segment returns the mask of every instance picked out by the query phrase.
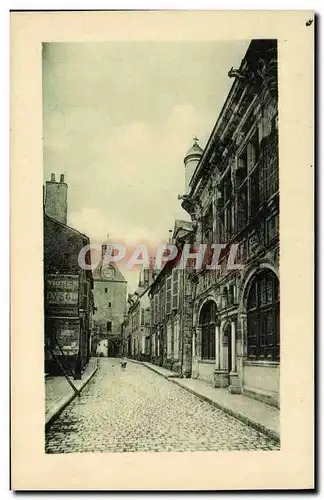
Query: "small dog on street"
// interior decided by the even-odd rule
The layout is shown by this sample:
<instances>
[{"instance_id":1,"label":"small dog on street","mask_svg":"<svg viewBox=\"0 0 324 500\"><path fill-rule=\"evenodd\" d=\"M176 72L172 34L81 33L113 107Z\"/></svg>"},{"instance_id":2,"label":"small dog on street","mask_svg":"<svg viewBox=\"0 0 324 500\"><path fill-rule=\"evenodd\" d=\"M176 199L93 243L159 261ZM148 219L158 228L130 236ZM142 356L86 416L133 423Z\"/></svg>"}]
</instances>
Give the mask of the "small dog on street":
<instances>
[{"instance_id":1,"label":"small dog on street","mask_svg":"<svg viewBox=\"0 0 324 500\"><path fill-rule=\"evenodd\" d=\"M127 362L125 358L120 361L122 371L125 371L127 366Z\"/></svg>"}]
</instances>

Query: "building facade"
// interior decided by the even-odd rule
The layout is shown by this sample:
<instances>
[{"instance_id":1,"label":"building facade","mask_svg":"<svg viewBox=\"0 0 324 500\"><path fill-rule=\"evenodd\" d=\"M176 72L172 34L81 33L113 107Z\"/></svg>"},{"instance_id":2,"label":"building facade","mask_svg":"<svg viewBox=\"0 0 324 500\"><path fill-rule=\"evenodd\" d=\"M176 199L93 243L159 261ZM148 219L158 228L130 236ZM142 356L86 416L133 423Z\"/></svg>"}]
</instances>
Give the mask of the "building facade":
<instances>
[{"instance_id":1,"label":"building facade","mask_svg":"<svg viewBox=\"0 0 324 500\"><path fill-rule=\"evenodd\" d=\"M197 222L196 243L209 243L213 241L224 245L220 260L220 269L209 271L204 269L196 273L193 301L193 376L214 382L215 387L228 387L230 392L243 392L275 405L279 405L279 367L280 351L279 290L279 195L277 77L277 41L267 40L256 40L251 43L239 69L231 72L235 80L206 147L191 178L188 198L183 200L182 205ZM237 264L242 265L241 269L227 269L230 247L234 244L238 245Z\"/></svg>"},{"instance_id":2,"label":"building facade","mask_svg":"<svg viewBox=\"0 0 324 500\"><path fill-rule=\"evenodd\" d=\"M79 378L88 362L90 355L91 331L94 306L92 272L80 268L78 261L79 254L83 247L90 243L89 237L66 225L66 215L67 199L62 204L62 197L67 196L67 186L62 175L59 183L54 181L56 176L52 173L50 182L46 183L44 211L44 309L45 373L62 374L60 364L69 372L74 374L75 378ZM55 193L59 194L55 206Z\"/></svg>"},{"instance_id":3,"label":"building facade","mask_svg":"<svg viewBox=\"0 0 324 500\"><path fill-rule=\"evenodd\" d=\"M172 261L166 263L154 280L150 288L151 308L151 362L163 366L185 377L191 377L192 349L192 306L191 302L192 292L191 269L180 269L179 263L180 259L176 258ZM175 224L172 239L178 250L178 256L180 258L183 245L191 243L194 235L192 222L177 220Z\"/></svg>"},{"instance_id":4,"label":"building facade","mask_svg":"<svg viewBox=\"0 0 324 500\"><path fill-rule=\"evenodd\" d=\"M194 246L206 245L207 249L203 266L199 269L180 270L180 295L169 308L170 290L173 299L173 271L169 266L163 269L152 285L152 340L151 361L174 368L183 375L201 379L217 387L226 388L232 393L243 393L279 407L280 340L279 247L279 173L278 128L277 42L273 40L252 40L238 70L231 68L228 74L234 81L205 148L201 149L195 140L185 159L185 194L181 196L183 209L190 215L194 229L187 237ZM191 349L191 356L182 357L175 346L172 356L169 338L180 339L180 347L187 336L184 350ZM213 254L210 246L214 243L222 245L217 267L209 269ZM190 357L190 370L187 361Z\"/></svg>"},{"instance_id":5,"label":"building facade","mask_svg":"<svg viewBox=\"0 0 324 500\"><path fill-rule=\"evenodd\" d=\"M100 265L93 271L94 287L93 291L95 304L95 312L93 316L93 330L92 351L93 355L97 355L97 349L98 345L102 346L105 344L101 341L107 340L107 356L114 357L120 355L121 330L121 326L124 320L126 308L127 282L122 273L112 261L109 266L105 265ZM106 352L100 346L100 353ZM104 245L102 249L103 255L106 250Z\"/></svg>"},{"instance_id":6,"label":"building facade","mask_svg":"<svg viewBox=\"0 0 324 500\"><path fill-rule=\"evenodd\" d=\"M127 312L122 327L122 352L124 356L137 360L150 361L150 346L151 324L151 314L149 292L153 274L153 270L146 268L140 274L138 287L134 293L128 295L128 303Z\"/></svg>"}]
</instances>

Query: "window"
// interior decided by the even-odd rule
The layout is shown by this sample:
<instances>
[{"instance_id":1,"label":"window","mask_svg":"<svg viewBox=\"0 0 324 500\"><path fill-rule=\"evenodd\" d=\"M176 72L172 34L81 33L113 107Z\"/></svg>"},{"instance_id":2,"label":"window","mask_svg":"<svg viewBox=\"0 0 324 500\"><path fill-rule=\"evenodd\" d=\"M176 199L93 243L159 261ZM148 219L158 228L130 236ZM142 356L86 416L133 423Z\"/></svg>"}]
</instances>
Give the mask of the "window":
<instances>
[{"instance_id":1,"label":"window","mask_svg":"<svg viewBox=\"0 0 324 500\"><path fill-rule=\"evenodd\" d=\"M261 176L259 161L260 156L258 136L256 131L240 155L237 160L237 164L236 181L238 189L237 192L237 212L236 229L239 233L246 225L249 217L253 217L256 213L260 205L261 198L260 194Z\"/></svg>"},{"instance_id":2,"label":"window","mask_svg":"<svg viewBox=\"0 0 324 500\"><path fill-rule=\"evenodd\" d=\"M149 284L149 269L144 269L144 285L146 288Z\"/></svg>"},{"instance_id":3,"label":"window","mask_svg":"<svg viewBox=\"0 0 324 500\"><path fill-rule=\"evenodd\" d=\"M177 320L174 322L173 329L173 354L174 360L178 360L179 356L179 320Z\"/></svg>"},{"instance_id":4,"label":"window","mask_svg":"<svg viewBox=\"0 0 324 500\"><path fill-rule=\"evenodd\" d=\"M107 332L111 332L112 330L112 322L108 321L107 324Z\"/></svg>"},{"instance_id":5,"label":"window","mask_svg":"<svg viewBox=\"0 0 324 500\"><path fill-rule=\"evenodd\" d=\"M220 197L218 201L217 218L218 233L219 243L227 243L231 237L233 233L234 228L233 221L233 188L231 177L231 173L229 172L225 176L221 183L219 190L220 190Z\"/></svg>"},{"instance_id":6,"label":"window","mask_svg":"<svg viewBox=\"0 0 324 500\"><path fill-rule=\"evenodd\" d=\"M108 307L111 307L111 302L109 302L108 305Z\"/></svg>"},{"instance_id":7,"label":"window","mask_svg":"<svg viewBox=\"0 0 324 500\"><path fill-rule=\"evenodd\" d=\"M146 337L145 338L145 344L144 342L145 346L145 355L149 355L150 353L150 337L148 336Z\"/></svg>"},{"instance_id":8,"label":"window","mask_svg":"<svg viewBox=\"0 0 324 500\"><path fill-rule=\"evenodd\" d=\"M216 304L212 301L207 301L202 308L200 315L201 335L202 335L201 342L201 355L202 359L215 359L215 324L216 308Z\"/></svg>"},{"instance_id":9,"label":"window","mask_svg":"<svg viewBox=\"0 0 324 500\"><path fill-rule=\"evenodd\" d=\"M280 354L280 340L279 303L279 286L278 279L272 271L262 271L254 280L251 285L247 301L247 354L250 359L279 360Z\"/></svg>"},{"instance_id":10,"label":"window","mask_svg":"<svg viewBox=\"0 0 324 500\"><path fill-rule=\"evenodd\" d=\"M159 298L159 312L161 322L164 319L165 315L165 290L164 286L163 286L160 291Z\"/></svg>"},{"instance_id":11,"label":"window","mask_svg":"<svg viewBox=\"0 0 324 500\"><path fill-rule=\"evenodd\" d=\"M156 356L159 357L160 355L160 340L159 333L157 334L156 349Z\"/></svg>"},{"instance_id":12,"label":"window","mask_svg":"<svg viewBox=\"0 0 324 500\"><path fill-rule=\"evenodd\" d=\"M108 291L108 289L106 288L104 290L106 294Z\"/></svg>"},{"instance_id":13,"label":"window","mask_svg":"<svg viewBox=\"0 0 324 500\"><path fill-rule=\"evenodd\" d=\"M145 326L149 327L150 325L150 323L151 311L149 307L145 309Z\"/></svg>"},{"instance_id":14,"label":"window","mask_svg":"<svg viewBox=\"0 0 324 500\"><path fill-rule=\"evenodd\" d=\"M141 309L141 326L144 326L145 324L145 309Z\"/></svg>"},{"instance_id":15,"label":"window","mask_svg":"<svg viewBox=\"0 0 324 500\"><path fill-rule=\"evenodd\" d=\"M263 191L264 201L267 201L274 194L278 191L279 187L279 181L278 158L278 134L276 133L270 135L267 139L264 145L263 153L264 157L263 166Z\"/></svg>"},{"instance_id":16,"label":"window","mask_svg":"<svg viewBox=\"0 0 324 500\"><path fill-rule=\"evenodd\" d=\"M146 340L144 336L141 339L141 354L145 354Z\"/></svg>"},{"instance_id":17,"label":"window","mask_svg":"<svg viewBox=\"0 0 324 500\"><path fill-rule=\"evenodd\" d=\"M154 357L156 356L156 344L155 339L156 337L154 332L152 335L151 355Z\"/></svg>"},{"instance_id":18,"label":"window","mask_svg":"<svg viewBox=\"0 0 324 500\"><path fill-rule=\"evenodd\" d=\"M172 272L172 309L178 309L179 305L179 270L177 269L173 269Z\"/></svg>"},{"instance_id":19,"label":"window","mask_svg":"<svg viewBox=\"0 0 324 500\"><path fill-rule=\"evenodd\" d=\"M234 286L232 283L229 287L228 294L228 301L229 305L233 305L234 303L235 298L234 297L235 293L234 292L235 288L234 290Z\"/></svg>"},{"instance_id":20,"label":"window","mask_svg":"<svg viewBox=\"0 0 324 500\"><path fill-rule=\"evenodd\" d=\"M267 220L266 225L266 240L268 243L278 236L279 232L279 215L277 214L273 216L272 216Z\"/></svg>"},{"instance_id":21,"label":"window","mask_svg":"<svg viewBox=\"0 0 324 500\"><path fill-rule=\"evenodd\" d=\"M169 322L167 326L167 356L169 359L172 355L172 326L170 322Z\"/></svg>"},{"instance_id":22,"label":"window","mask_svg":"<svg viewBox=\"0 0 324 500\"><path fill-rule=\"evenodd\" d=\"M158 306L158 295L156 294L153 299L153 312L154 324L157 324L158 322L157 310Z\"/></svg>"},{"instance_id":23,"label":"window","mask_svg":"<svg viewBox=\"0 0 324 500\"><path fill-rule=\"evenodd\" d=\"M172 294L172 290L171 286L172 286L171 280L171 276L166 279L166 313L167 315L171 313L171 306Z\"/></svg>"}]
</instances>

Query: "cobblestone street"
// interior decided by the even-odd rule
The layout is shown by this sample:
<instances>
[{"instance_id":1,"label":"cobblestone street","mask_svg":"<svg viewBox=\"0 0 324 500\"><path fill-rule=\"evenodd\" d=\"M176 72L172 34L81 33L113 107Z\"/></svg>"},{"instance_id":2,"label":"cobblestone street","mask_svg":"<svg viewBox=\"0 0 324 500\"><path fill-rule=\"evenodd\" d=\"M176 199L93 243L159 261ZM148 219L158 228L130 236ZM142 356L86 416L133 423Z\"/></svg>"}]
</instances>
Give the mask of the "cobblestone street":
<instances>
[{"instance_id":1,"label":"cobblestone street","mask_svg":"<svg viewBox=\"0 0 324 500\"><path fill-rule=\"evenodd\" d=\"M83 391L81 397L74 400L53 424L46 434L46 453L149 451L211 451L244 450L277 450L279 445L269 438L193 395L140 364L128 362L126 372L121 371L119 359L101 358L99 370Z\"/></svg>"}]
</instances>

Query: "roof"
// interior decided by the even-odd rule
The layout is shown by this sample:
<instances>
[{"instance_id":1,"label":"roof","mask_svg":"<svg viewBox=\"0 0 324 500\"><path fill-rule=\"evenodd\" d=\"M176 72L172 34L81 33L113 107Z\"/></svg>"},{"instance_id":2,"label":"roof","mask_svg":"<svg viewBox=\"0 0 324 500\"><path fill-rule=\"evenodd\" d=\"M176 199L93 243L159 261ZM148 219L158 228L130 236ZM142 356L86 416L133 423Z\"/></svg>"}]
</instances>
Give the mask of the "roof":
<instances>
[{"instance_id":1,"label":"roof","mask_svg":"<svg viewBox=\"0 0 324 500\"><path fill-rule=\"evenodd\" d=\"M109 277L105 277L101 272L103 265L101 261L94 271L93 272L94 281L121 282L127 283L127 281L121 271L114 262L110 261L108 267L114 269L115 274L113 278L113 279Z\"/></svg>"},{"instance_id":2,"label":"roof","mask_svg":"<svg viewBox=\"0 0 324 500\"><path fill-rule=\"evenodd\" d=\"M75 229L50 216L44 212L43 214L44 218L45 219L49 219L50 221L55 223L60 226L69 230L90 241L90 238L86 235Z\"/></svg>"},{"instance_id":3,"label":"roof","mask_svg":"<svg viewBox=\"0 0 324 500\"><path fill-rule=\"evenodd\" d=\"M194 139L194 143L188 151L186 155L185 156L184 161L185 161L191 156L202 156L203 152L203 150L199 145L197 141L199 140L195 138Z\"/></svg>"}]
</instances>

